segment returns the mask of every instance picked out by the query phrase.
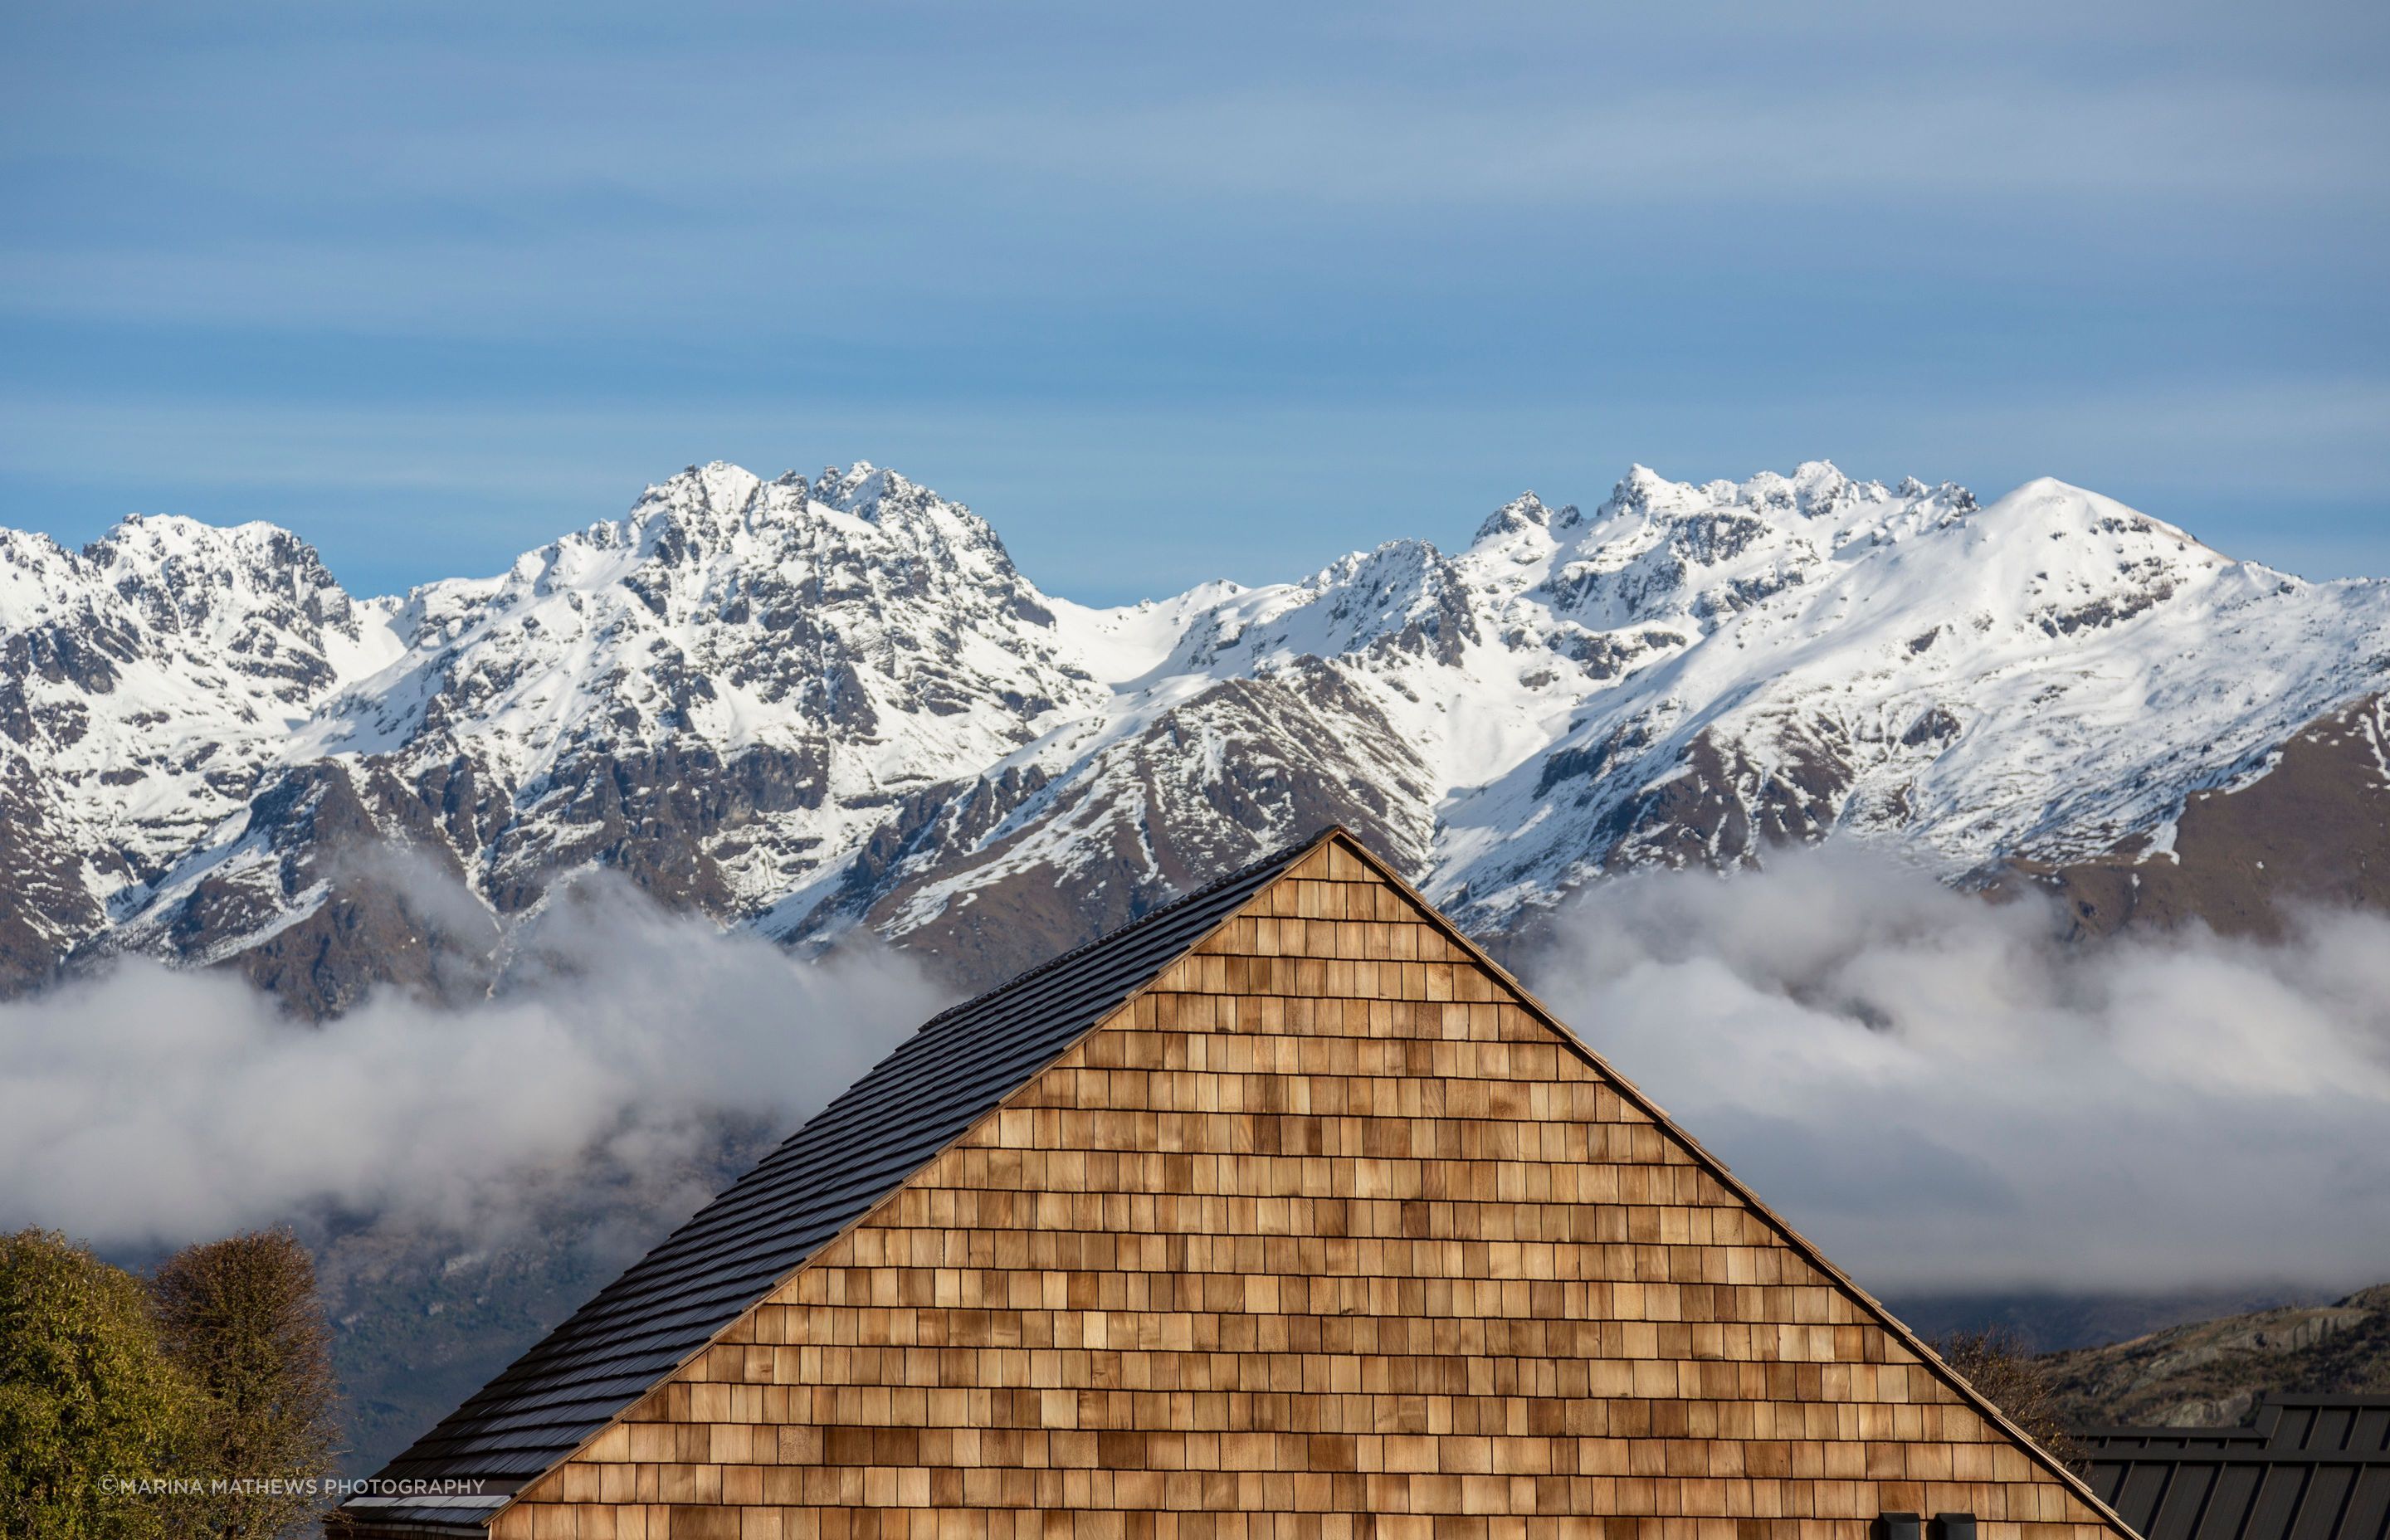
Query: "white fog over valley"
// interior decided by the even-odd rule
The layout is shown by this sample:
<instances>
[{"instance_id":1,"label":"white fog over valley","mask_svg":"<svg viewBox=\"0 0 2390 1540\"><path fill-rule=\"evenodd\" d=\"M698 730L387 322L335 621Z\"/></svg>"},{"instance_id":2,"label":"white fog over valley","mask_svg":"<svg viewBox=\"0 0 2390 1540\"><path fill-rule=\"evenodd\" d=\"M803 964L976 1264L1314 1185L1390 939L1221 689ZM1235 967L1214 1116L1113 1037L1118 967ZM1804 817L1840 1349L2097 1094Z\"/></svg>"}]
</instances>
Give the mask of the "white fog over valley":
<instances>
[{"instance_id":1,"label":"white fog over valley","mask_svg":"<svg viewBox=\"0 0 2390 1540\"><path fill-rule=\"evenodd\" d=\"M2275 945L2206 936L2063 944L2038 900L1995 905L1881 854L1831 848L1783 853L1764 871L1633 876L1599 887L1568 908L1526 970L1547 1003L1866 1286L1910 1293L1969 1286L2120 1290L2278 1282L2328 1290L2373 1281L2390 1206L2390 919L2312 912ZM815 964L700 920L662 916L624 887L601 885L536 928L502 997L459 1009L421 1007L391 991L321 1028L296 1023L236 979L127 961L101 977L0 1007L0 1031L13 1046L0 1078L0 1225L64 1225L116 1248L170 1244L333 1211L469 1244L505 1243L542 1203L581 1186L631 1204L626 1229L659 1238L711 1190L689 1175L725 1116L788 1132L943 1003L900 954L860 949Z\"/></svg>"},{"instance_id":2,"label":"white fog over valley","mask_svg":"<svg viewBox=\"0 0 2390 1540\"><path fill-rule=\"evenodd\" d=\"M862 946L814 964L697 919L663 915L625 885L596 883L528 928L506 994L462 1008L430 1007L391 990L322 1028L297 1021L239 979L132 960L46 994L0 1006L0 1226L45 1224L125 1250L178 1244L294 1219L369 1218L469 1245L527 1239L520 1229L559 1199L606 1194L660 1238L727 1178L711 1170L725 1123L790 1131L945 1002L906 962Z\"/></svg>"}]
</instances>

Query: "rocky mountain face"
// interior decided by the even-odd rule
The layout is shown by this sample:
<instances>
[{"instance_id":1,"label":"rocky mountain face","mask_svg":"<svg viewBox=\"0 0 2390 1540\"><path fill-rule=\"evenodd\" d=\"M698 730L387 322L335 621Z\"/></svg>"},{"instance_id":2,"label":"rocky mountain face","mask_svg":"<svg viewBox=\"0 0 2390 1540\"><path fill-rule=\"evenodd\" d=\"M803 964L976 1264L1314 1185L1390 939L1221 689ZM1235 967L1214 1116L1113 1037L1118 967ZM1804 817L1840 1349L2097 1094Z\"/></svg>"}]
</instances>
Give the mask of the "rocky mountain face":
<instances>
[{"instance_id":1,"label":"rocky mountain face","mask_svg":"<svg viewBox=\"0 0 2390 1540\"><path fill-rule=\"evenodd\" d=\"M589 872L614 872L666 903L806 946L867 929L914 948L957 984L987 983L1332 818L1356 828L1482 934L1520 937L1577 886L1636 865L1746 863L1777 842L1853 834L1892 842L1956 881L2059 892L2087 931L2191 918L2262 930L2300 896L2382 903L2389 866L2390 582L2308 583L2214 552L2170 525L2062 482L2036 481L1985 507L1958 486L1859 482L1818 463L1739 483L1676 484L1638 467L1590 514L1523 496L1492 514L1463 550L1398 540L1297 581L1095 610L1042 594L970 510L871 465L769 481L718 463L652 486L627 513L528 554L497 579L435 583L398 599L352 599L301 541L276 529L136 518L78 555L39 536L0 532L0 975L19 988L74 960L126 950L241 970L308 1017L331 1016L379 986L453 999L491 987L516 926Z\"/></svg>"},{"instance_id":2,"label":"rocky mountain face","mask_svg":"<svg viewBox=\"0 0 2390 1540\"><path fill-rule=\"evenodd\" d=\"M339 587L310 547L286 532L258 523L222 530L182 519L134 517L77 555L41 535L0 530L0 981L19 984L45 977L66 954L140 910L152 885L208 846L221 825L245 820L252 798L280 783L291 738L344 680L366 676L401 648L388 623L391 604L357 604Z\"/></svg>"},{"instance_id":3,"label":"rocky mountain face","mask_svg":"<svg viewBox=\"0 0 2390 1540\"><path fill-rule=\"evenodd\" d=\"M2179 1326L2109 1345L2049 1354L2040 1360L2071 1424L2080 1427L2131 1425L2230 1427L2245 1422L2258 1395L2267 1392L2341 1394L2390 1392L2390 1285L2384 1283L2328 1304L2278 1307Z\"/></svg>"}]
</instances>

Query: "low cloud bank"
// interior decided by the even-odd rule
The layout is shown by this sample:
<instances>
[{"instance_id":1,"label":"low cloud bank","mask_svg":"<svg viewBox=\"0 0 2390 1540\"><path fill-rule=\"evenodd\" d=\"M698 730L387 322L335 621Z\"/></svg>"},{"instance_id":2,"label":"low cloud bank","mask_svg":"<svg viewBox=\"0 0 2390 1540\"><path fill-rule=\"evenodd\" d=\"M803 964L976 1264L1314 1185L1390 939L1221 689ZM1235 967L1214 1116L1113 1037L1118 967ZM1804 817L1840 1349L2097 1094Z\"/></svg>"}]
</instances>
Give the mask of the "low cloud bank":
<instances>
[{"instance_id":1,"label":"low cloud bank","mask_svg":"<svg viewBox=\"0 0 2390 1540\"><path fill-rule=\"evenodd\" d=\"M290 1218L353 1216L496 1238L531 1218L549 1197L571 1200L598 1187L675 1214L710 1191L726 1125L786 1131L834 1096L939 1006L939 995L909 968L880 952L810 963L697 920L663 916L626 890L602 884L578 892L522 935L508 985L497 997L464 1009L436 1009L389 993L320 1029L295 1024L239 980L128 961L103 977L0 1007L0 1227L41 1223L117 1248L170 1245Z\"/></svg>"},{"instance_id":2,"label":"low cloud bank","mask_svg":"<svg viewBox=\"0 0 2390 1540\"><path fill-rule=\"evenodd\" d=\"M2337 1289L2390 1277L2390 919L2310 914L2278 945L2185 937L2067 947L2037 905L1991 905L1883 859L1832 847L1738 876L1653 874L1605 884L1572 905L1526 972L1563 1016L1842 1264L1878 1290L2170 1290L2281 1282ZM506 1241L558 1212L677 1217L717 1186L725 1149L796 1126L939 1006L938 993L891 954L868 950L816 963L652 909L624 888L586 888L519 938L505 991L468 1009L433 1009L390 994L320 1029L293 1024L238 980L128 962L107 976L0 1007L0 1226L47 1224L120 1249L175 1244L253 1225L310 1217ZM653 1239L637 1217L629 1251Z\"/></svg>"},{"instance_id":3,"label":"low cloud bank","mask_svg":"<svg viewBox=\"0 0 2390 1540\"><path fill-rule=\"evenodd\" d=\"M1568 909L1525 970L1561 1016L1848 1271L1878 1290L2054 1289L2155 1290L2268 1281L2342 1288L2390 1278L2390 921L2372 915L2309 913L2277 944L2227 942L2204 933L2075 947L2055 941L2051 913L2032 902L1996 907L1876 855L1835 847L1789 855L1763 873L1639 875L1597 888Z\"/></svg>"}]
</instances>

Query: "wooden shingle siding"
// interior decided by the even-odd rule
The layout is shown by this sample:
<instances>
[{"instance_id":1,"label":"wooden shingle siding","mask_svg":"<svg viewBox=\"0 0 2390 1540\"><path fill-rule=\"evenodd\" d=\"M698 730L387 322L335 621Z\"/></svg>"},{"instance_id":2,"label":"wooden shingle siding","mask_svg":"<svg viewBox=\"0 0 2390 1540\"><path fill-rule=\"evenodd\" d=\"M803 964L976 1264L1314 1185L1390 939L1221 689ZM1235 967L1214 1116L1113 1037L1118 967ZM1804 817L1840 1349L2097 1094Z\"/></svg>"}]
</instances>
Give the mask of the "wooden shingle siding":
<instances>
[{"instance_id":1,"label":"wooden shingle siding","mask_svg":"<svg viewBox=\"0 0 2390 1540\"><path fill-rule=\"evenodd\" d=\"M962 1136L603 1432L496 1517L501 1540L1494 1540L1570 1534L1613 1540L1857 1540L1879 1511L1972 1511L1984 1540L2090 1540L2120 1530L1914 1354L1856 1292L1827 1273L1366 861L1329 842Z\"/></svg>"}]
</instances>

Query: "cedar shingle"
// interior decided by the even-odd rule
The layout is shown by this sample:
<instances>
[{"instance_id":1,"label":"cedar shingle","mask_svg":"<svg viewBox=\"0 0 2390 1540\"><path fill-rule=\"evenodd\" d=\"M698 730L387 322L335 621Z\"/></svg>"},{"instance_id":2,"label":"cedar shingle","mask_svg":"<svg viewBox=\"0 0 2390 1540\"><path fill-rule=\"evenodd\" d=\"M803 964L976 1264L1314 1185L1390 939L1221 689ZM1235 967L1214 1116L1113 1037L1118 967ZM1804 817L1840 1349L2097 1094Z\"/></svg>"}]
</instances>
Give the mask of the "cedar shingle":
<instances>
[{"instance_id":1,"label":"cedar shingle","mask_svg":"<svg viewBox=\"0 0 2390 1540\"><path fill-rule=\"evenodd\" d=\"M654 1386L623 1370L567 1408L579 1417L618 1393L625 1420L497 1515L495 1540L603 1522L661 1534L703 1505L769 1534L1206 1537L1585 1534L1695 1540L1854 1540L1878 1510L1975 1512L1985 1540L2114 1540L2114 1518L2038 1456L1660 1113L1362 852L1337 837L1288 855L1233 897L1158 918L936 1021L648 1261L572 1342L530 1354L495 1415L524 1405L551 1423L461 1432L534 1468L556 1415L532 1393L548 1374L563 1386L623 1322L695 1320L675 1289L723 1296L752 1244L853 1204L849 1223L748 1294ZM892 1133L844 1104L872 1086L878 1111L971 1110L937 1138ZM834 1185L836 1203L804 1190L800 1175Z\"/></svg>"}]
</instances>

